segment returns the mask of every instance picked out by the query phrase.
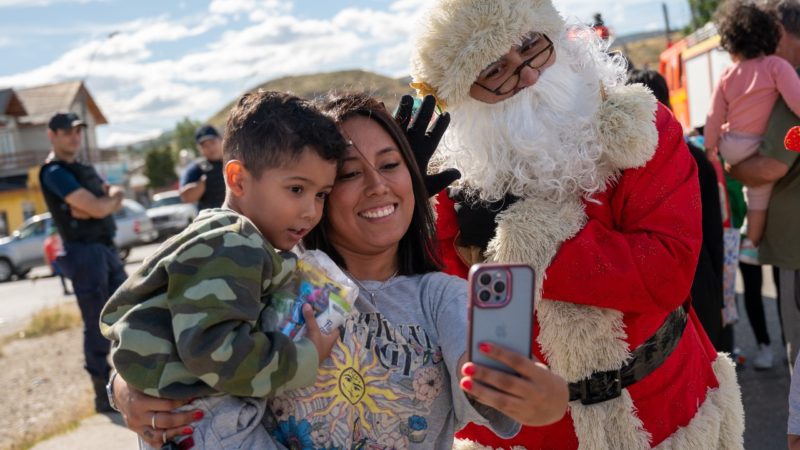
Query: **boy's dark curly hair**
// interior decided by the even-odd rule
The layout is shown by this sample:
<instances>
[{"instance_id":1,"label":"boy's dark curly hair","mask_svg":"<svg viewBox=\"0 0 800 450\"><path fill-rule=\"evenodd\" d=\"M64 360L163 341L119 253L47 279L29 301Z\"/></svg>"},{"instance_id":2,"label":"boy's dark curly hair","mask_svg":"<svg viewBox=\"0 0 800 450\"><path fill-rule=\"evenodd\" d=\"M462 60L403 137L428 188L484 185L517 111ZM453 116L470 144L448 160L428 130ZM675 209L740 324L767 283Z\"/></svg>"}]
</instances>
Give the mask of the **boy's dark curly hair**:
<instances>
[{"instance_id":1,"label":"boy's dark curly hair","mask_svg":"<svg viewBox=\"0 0 800 450\"><path fill-rule=\"evenodd\" d=\"M780 33L777 18L771 13L764 10L751 1L747 0L726 0L717 10L714 16L714 21L721 39L721 46L730 53L739 55L745 59L751 59L763 55L772 55L775 51L780 37Z\"/></svg>"}]
</instances>

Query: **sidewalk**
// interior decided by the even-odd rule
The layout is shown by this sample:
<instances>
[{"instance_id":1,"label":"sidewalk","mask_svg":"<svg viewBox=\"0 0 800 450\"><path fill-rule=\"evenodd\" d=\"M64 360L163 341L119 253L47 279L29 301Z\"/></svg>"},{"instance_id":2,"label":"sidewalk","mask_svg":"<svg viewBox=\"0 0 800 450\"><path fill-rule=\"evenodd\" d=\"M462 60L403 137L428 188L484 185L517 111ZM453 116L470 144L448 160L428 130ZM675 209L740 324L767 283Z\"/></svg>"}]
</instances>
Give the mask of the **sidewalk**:
<instances>
[{"instance_id":1,"label":"sidewalk","mask_svg":"<svg viewBox=\"0 0 800 450\"><path fill-rule=\"evenodd\" d=\"M120 414L97 414L83 420L75 430L53 437L34 446L30 450L58 450L71 449L94 450L106 450L110 448L117 450L138 450L138 444L136 435L125 427Z\"/></svg>"}]
</instances>

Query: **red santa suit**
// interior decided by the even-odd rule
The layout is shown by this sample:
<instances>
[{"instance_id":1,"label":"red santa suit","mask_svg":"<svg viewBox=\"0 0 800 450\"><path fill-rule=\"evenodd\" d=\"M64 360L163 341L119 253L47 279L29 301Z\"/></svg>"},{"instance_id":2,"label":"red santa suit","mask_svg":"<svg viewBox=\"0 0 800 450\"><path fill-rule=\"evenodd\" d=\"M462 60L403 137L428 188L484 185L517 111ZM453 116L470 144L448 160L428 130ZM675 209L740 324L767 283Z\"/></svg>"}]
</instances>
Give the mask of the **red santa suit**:
<instances>
[{"instance_id":1,"label":"red santa suit","mask_svg":"<svg viewBox=\"0 0 800 450\"><path fill-rule=\"evenodd\" d=\"M716 354L691 310L685 314L702 238L699 184L694 160L683 142L682 129L672 115L642 85L623 85L624 71L578 30L567 25L550 0L437 0L425 14L414 34L411 62L412 85L422 94L431 93L454 114L440 154L442 167L456 167L464 175L461 187L478 189L490 200L504 197L498 186L520 198L496 215L494 233L485 249L454 247L459 232L452 200L440 195L437 207L442 256L450 273L466 276L466 267L460 260L530 264L537 274L533 344L535 354L571 385L571 400L567 416L553 425L526 429L509 441L500 440L486 429L470 425L457 435L456 448L595 449L737 449L743 447L743 409L734 366L727 354ZM525 70L528 95L524 90L485 107L472 93L480 73L516 48L532 32L544 34L555 47L555 59L548 68ZM525 164L544 154L588 158L589 170L552 158L567 174ZM515 109L536 115L531 143L548 147L532 148L513 113ZM557 178L566 174L592 182L573 186ZM573 119L573 129L545 129L557 116L559 125ZM477 243L467 232L463 241Z\"/></svg>"},{"instance_id":2,"label":"red santa suit","mask_svg":"<svg viewBox=\"0 0 800 450\"><path fill-rule=\"evenodd\" d=\"M487 253L490 261L527 262L537 269L541 291L538 299L533 347L536 356L571 383L597 372L616 369L624 364L631 351L651 337L674 309L689 303L689 293L701 243L701 210L696 166L683 140L681 127L668 110L660 105L654 119L658 146L632 145L633 149L609 149L630 153L611 161L617 175L611 175L606 190L576 204L557 205L530 199L522 199L497 216L498 228ZM515 438L503 441L486 428L472 424L457 434L459 448L508 448L517 446L525 449L628 448L741 448L743 413L734 367L725 355L718 356L692 311L678 346L660 366L648 376L623 390L623 396L593 405L570 402L570 411L557 423L543 427L525 427ZM453 203L443 192L437 199L437 224L443 260L449 273L465 277L468 269L454 246L459 231ZM632 120L626 136L636 136L628 131L654 126Z\"/></svg>"}]
</instances>

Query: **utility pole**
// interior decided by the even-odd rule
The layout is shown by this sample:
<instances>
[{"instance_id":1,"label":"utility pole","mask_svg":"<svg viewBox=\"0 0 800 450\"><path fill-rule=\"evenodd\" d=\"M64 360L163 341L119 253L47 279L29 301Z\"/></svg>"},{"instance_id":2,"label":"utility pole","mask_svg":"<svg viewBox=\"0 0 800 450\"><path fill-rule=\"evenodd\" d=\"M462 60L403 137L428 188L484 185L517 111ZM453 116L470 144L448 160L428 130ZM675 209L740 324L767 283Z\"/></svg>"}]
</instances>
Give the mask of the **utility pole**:
<instances>
[{"instance_id":1,"label":"utility pole","mask_svg":"<svg viewBox=\"0 0 800 450\"><path fill-rule=\"evenodd\" d=\"M666 2L662 2L662 10L665 23L665 27L666 39L667 47L671 46L671 36L670 38L671 32L670 27L667 7Z\"/></svg>"}]
</instances>

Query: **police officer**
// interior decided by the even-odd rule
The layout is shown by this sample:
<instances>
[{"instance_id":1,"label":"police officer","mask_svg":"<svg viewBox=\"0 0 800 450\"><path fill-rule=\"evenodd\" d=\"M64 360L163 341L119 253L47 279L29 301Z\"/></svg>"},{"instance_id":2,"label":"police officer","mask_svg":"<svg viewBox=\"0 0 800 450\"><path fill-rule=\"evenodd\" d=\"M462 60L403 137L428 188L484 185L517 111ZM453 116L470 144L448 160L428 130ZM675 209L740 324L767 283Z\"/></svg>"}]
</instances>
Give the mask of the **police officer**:
<instances>
[{"instance_id":1,"label":"police officer","mask_svg":"<svg viewBox=\"0 0 800 450\"><path fill-rule=\"evenodd\" d=\"M40 171L40 182L45 200L63 242L64 254L57 257L57 263L67 277L71 279L84 322L84 346L85 368L91 376L95 392L95 408L99 413L112 411L106 396L105 385L109 376L110 368L107 358L111 344L101 334L99 328L99 314L110 296L126 278L123 264L112 242L116 229L112 214L120 208L125 193L120 187L107 185L92 166L81 163L77 159L81 146L81 136L86 125L75 113L57 113L49 120L48 135L51 142L51 152Z\"/></svg>"},{"instance_id":2,"label":"police officer","mask_svg":"<svg viewBox=\"0 0 800 450\"><path fill-rule=\"evenodd\" d=\"M213 208L219 208L222 204L225 197L225 183L223 175L222 146L222 140L216 129L210 125L203 125L196 130L195 136L197 148L205 158L192 164L183 172L180 182L180 194L182 202L191 203L197 202L198 210Z\"/></svg>"}]
</instances>

